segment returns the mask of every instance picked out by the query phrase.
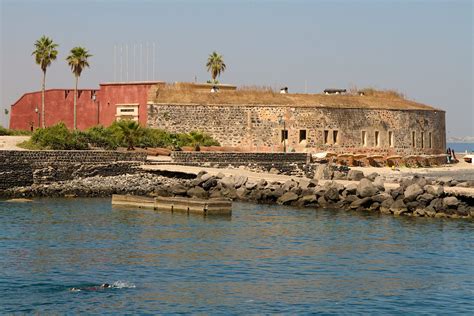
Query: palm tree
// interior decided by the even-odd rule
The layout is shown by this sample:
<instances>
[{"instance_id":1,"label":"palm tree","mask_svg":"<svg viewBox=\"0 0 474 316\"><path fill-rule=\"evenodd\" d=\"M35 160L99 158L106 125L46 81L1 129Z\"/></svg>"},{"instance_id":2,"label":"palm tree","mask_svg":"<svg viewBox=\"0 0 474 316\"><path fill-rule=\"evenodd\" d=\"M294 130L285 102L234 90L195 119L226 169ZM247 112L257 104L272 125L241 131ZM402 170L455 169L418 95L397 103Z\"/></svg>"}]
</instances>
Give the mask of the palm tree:
<instances>
[{"instance_id":1,"label":"palm tree","mask_svg":"<svg viewBox=\"0 0 474 316\"><path fill-rule=\"evenodd\" d=\"M34 45L35 49L32 54L35 58L36 64L40 65L41 70L43 71L42 88L42 107L41 111L42 121L41 125L44 129L45 125L45 84L46 72L47 68L51 65L52 61L56 60L58 53L57 49L58 45L54 43L52 39L43 35L40 39L36 41Z\"/></svg>"},{"instance_id":2,"label":"palm tree","mask_svg":"<svg viewBox=\"0 0 474 316\"><path fill-rule=\"evenodd\" d=\"M140 126L138 122L131 120L122 120L116 123L119 129L120 133L120 138L127 143L128 148L126 149L129 150L134 150L134 146L136 145L143 133L143 129Z\"/></svg>"},{"instance_id":3,"label":"palm tree","mask_svg":"<svg viewBox=\"0 0 474 316\"><path fill-rule=\"evenodd\" d=\"M75 84L74 103L74 111L73 109L74 117L74 122L73 126L75 130L77 127L77 113L76 109L77 105L77 96L78 80L84 68L89 67L88 58L93 56L83 47L75 47L71 49L70 54L66 59L74 75L76 80Z\"/></svg>"},{"instance_id":4,"label":"palm tree","mask_svg":"<svg viewBox=\"0 0 474 316\"><path fill-rule=\"evenodd\" d=\"M226 67L226 66L223 60L223 56L219 54L215 51L213 51L213 53L209 55L208 60L206 65L207 69L207 71L211 72L212 80L213 83L217 83L216 79L221 73L225 71Z\"/></svg>"}]
</instances>

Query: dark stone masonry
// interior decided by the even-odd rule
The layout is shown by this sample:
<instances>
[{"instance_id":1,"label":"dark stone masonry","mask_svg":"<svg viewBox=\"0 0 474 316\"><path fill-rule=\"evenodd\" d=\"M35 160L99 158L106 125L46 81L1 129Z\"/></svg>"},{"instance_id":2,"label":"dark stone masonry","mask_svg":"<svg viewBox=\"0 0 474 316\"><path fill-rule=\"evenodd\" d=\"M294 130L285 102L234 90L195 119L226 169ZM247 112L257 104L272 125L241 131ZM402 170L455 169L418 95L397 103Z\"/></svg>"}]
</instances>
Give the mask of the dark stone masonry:
<instances>
[{"instance_id":1,"label":"dark stone masonry","mask_svg":"<svg viewBox=\"0 0 474 316\"><path fill-rule=\"evenodd\" d=\"M96 175L111 176L129 172L135 167L146 160L146 153L134 153L110 151L14 151L4 150L0 152L0 190L18 186L25 186L42 183L48 183L56 181L63 181L81 177L88 177Z\"/></svg>"}]
</instances>

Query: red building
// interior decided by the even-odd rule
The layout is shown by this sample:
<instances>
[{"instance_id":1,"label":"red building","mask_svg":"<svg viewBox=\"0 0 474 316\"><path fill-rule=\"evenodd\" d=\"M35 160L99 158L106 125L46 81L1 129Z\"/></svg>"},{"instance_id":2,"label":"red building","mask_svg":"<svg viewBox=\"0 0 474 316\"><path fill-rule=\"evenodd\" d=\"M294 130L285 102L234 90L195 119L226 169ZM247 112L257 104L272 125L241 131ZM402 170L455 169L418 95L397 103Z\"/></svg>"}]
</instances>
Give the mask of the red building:
<instances>
[{"instance_id":1,"label":"red building","mask_svg":"<svg viewBox=\"0 0 474 316\"><path fill-rule=\"evenodd\" d=\"M100 84L100 89L78 89L77 110L77 129L85 129L98 124L108 126L119 117L137 120L144 126L147 120L147 102L150 89L158 84L164 84L164 82L152 81L145 82L107 83ZM73 128L74 89L47 89L45 93L45 126L50 126L63 121L69 128ZM25 94L11 106L10 129L28 130L41 126L41 91Z\"/></svg>"}]
</instances>

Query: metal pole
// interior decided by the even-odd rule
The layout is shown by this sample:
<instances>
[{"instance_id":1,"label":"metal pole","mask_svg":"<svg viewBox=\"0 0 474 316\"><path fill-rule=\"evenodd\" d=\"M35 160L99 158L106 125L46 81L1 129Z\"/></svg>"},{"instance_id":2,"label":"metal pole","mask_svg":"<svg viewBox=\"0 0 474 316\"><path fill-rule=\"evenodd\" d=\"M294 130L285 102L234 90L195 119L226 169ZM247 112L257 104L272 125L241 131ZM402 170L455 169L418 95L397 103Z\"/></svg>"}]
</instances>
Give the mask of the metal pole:
<instances>
[{"instance_id":1,"label":"metal pole","mask_svg":"<svg viewBox=\"0 0 474 316\"><path fill-rule=\"evenodd\" d=\"M286 142L287 138L286 127L286 122L283 118L284 132L284 153L286 153Z\"/></svg>"}]
</instances>

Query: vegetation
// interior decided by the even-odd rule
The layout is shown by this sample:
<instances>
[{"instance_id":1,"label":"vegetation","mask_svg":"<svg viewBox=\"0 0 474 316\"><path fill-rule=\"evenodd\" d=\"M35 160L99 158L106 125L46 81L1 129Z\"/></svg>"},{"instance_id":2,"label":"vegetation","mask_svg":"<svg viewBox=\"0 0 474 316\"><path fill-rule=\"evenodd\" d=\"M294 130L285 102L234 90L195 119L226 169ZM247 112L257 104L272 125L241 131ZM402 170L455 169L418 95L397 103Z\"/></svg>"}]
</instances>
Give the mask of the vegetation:
<instances>
[{"instance_id":1,"label":"vegetation","mask_svg":"<svg viewBox=\"0 0 474 316\"><path fill-rule=\"evenodd\" d=\"M71 49L70 54L66 59L75 77L75 83L74 104L74 108L73 112L74 117L74 121L73 125L74 129L77 129L77 97L78 81L81 74L84 68L89 67L88 58L92 57L85 48L81 47L75 47Z\"/></svg>"},{"instance_id":2,"label":"vegetation","mask_svg":"<svg viewBox=\"0 0 474 316\"><path fill-rule=\"evenodd\" d=\"M47 68L51 65L52 61L56 60L58 53L57 49L58 45L54 43L52 39L43 35L40 39L36 41L34 45L35 49L32 54L35 56L35 61L40 67L43 73L42 84L42 97L41 120L41 125L44 129L45 123L45 88L46 72Z\"/></svg>"},{"instance_id":3,"label":"vegetation","mask_svg":"<svg viewBox=\"0 0 474 316\"><path fill-rule=\"evenodd\" d=\"M223 60L223 56L214 51L213 53L209 55L208 60L206 66L208 71L211 73L212 81L211 83L218 83L217 79L216 78L220 76L221 73L225 71L226 67L226 65Z\"/></svg>"},{"instance_id":4,"label":"vegetation","mask_svg":"<svg viewBox=\"0 0 474 316\"><path fill-rule=\"evenodd\" d=\"M128 150L132 150L136 147L144 148L151 147L166 147L176 150L185 146L192 146L197 149L201 146L217 146L220 144L207 134L201 132L195 131L189 133L170 133L164 130L148 128L140 126L137 122L124 120L125 121L114 122L110 127L96 126L92 127L85 131L69 130L63 122L50 127L37 129L33 134L30 140L21 144L21 147L29 149L75 150L82 150L97 147L110 150L116 149L119 147L127 147Z\"/></svg>"},{"instance_id":5,"label":"vegetation","mask_svg":"<svg viewBox=\"0 0 474 316\"><path fill-rule=\"evenodd\" d=\"M16 136L31 135L32 133L33 132L22 130L14 130L5 128L2 126L0 126L0 136Z\"/></svg>"}]
</instances>

